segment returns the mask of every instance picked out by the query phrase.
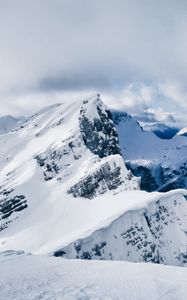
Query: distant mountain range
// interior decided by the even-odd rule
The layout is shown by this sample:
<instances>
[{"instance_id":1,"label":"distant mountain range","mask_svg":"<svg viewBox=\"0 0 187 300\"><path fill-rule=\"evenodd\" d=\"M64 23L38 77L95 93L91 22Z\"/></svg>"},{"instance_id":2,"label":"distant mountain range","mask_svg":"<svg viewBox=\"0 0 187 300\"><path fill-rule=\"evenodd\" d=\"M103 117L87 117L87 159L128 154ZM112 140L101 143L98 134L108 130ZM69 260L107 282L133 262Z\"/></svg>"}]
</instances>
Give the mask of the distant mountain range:
<instances>
[{"instance_id":1,"label":"distant mountain range","mask_svg":"<svg viewBox=\"0 0 187 300\"><path fill-rule=\"evenodd\" d=\"M1 116L0 119L0 134L3 134L8 132L11 131L11 130L16 128L24 119L23 117L17 118L14 117L10 115L5 115L7 116Z\"/></svg>"}]
</instances>

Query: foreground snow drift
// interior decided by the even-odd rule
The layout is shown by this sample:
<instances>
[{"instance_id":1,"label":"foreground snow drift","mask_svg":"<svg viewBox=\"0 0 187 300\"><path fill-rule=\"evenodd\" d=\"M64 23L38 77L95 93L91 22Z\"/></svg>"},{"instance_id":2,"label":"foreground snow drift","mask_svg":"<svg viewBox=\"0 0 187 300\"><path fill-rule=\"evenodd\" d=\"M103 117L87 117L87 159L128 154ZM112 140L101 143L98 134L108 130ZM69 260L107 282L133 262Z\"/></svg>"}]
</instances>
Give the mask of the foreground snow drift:
<instances>
[{"instance_id":1,"label":"foreground snow drift","mask_svg":"<svg viewBox=\"0 0 187 300\"><path fill-rule=\"evenodd\" d=\"M66 260L58 258L37 256L28 255L8 256L0 255L0 265L1 269L0 284L0 299L17 300L23 300L30 299L34 300L45 299L55 300L88 299L101 300L110 299L120 300L118 299L129 300L186 300L187 290L187 269L183 268L140 263L118 262L92 261Z\"/></svg>"}]
</instances>

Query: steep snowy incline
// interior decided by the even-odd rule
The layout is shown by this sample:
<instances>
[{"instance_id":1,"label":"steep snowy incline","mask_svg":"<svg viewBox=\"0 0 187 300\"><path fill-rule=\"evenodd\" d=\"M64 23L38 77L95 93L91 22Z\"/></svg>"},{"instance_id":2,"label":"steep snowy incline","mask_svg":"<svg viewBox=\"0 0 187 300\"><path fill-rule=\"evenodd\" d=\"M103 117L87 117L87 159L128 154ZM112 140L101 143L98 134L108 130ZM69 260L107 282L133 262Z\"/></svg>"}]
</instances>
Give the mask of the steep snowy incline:
<instances>
[{"instance_id":1,"label":"steep snowy incline","mask_svg":"<svg viewBox=\"0 0 187 300\"><path fill-rule=\"evenodd\" d=\"M160 190L161 191L166 191L177 188L187 188L187 141L186 137L178 136L177 135L171 139L160 139L153 133L144 131L137 121L132 117L126 113L117 112L113 112L113 117L117 130L120 142L121 151L125 161L127 161L127 165L132 171L134 175L142 177L141 184L141 188L148 191Z\"/></svg>"},{"instance_id":2,"label":"steep snowy incline","mask_svg":"<svg viewBox=\"0 0 187 300\"><path fill-rule=\"evenodd\" d=\"M156 136L151 132L144 131L140 125L133 117L126 113L120 112L113 112L113 119L117 129L118 134L120 141L121 148L124 156L128 160L142 159L153 160L159 160L163 161L167 156L167 159L172 160L177 163L179 159L178 154L182 155L183 160L185 158L187 143L186 139L183 137L179 137L177 136L172 139L166 140L161 139Z\"/></svg>"},{"instance_id":3,"label":"steep snowy incline","mask_svg":"<svg viewBox=\"0 0 187 300\"><path fill-rule=\"evenodd\" d=\"M58 248L55 252L55 256L62 256L66 258L70 258L116 260L122 260L138 262L142 261L147 262L162 263L170 265L187 266L187 202L184 196L187 195L187 191L174 191L164 194L142 194L139 192L126 192L124 195L120 194L113 203L113 212L117 211L115 206L122 209L118 213L103 221L95 231L84 236L64 247ZM104 199L100 199L102 204L107 204ZM127 203L123 204L125 196ZM113 199L107 203L110 206ZM92 207L94 208L94 203Z\"/></svg>"},{"instance_id":4,"label":"steep snowy incline","mask_svg":"<svg viewBox=\"0 0 187 300\"><path fill-rule=\"evenodd\" d=\"M95 259L113 259L139 261L148 261L179 265L186 265L187 230L186 217L186 192L182 190L166 193L154 193L150 194L139 190L139 178L134 177L126 168L122 157L117 132L110 112L98 95L85 100L63 104L57 104L43 109L29 118L12 132L0 136L0 142L2 150L0 156L0 251L9 250L20 250L40 254L49 253L59 256Z\"/></svg>"},{"instance_id":5,"label":"steep snowy incline","mask_svg":"<svg viewBox=\"0 0 187 300\"><path fill-rule=\"evenodd\" d=\"M182 136L183 136L187 137L187 127L183 128L177 133L177 135Z\"/></svg>"},{"instance_id":6,"label":"steep snowy incline","mask_svg":"<svg viewBox=\"0 0 187 300\"><path fill-rule=\"evenodd\" d=\"M8 249L16 249L20 247L29 251L38 251L42 246L46 252L61 244L62 238L67 239L71 236L77 236L75 231L83 232L101 221L102 214L94 220L94 216L91 217L91 211L86 215L81 229L82 215L85 207L92 208L86 202L100 195L110 192L111 196L123 190L130 190L139 189L139 180L132 176L131 172L127 170L121 157L117 133L109 112L98 96L82 101L54 105L40 111L26 120L14 131L0 137L0 142L2 150L0 154L0 182L1 186L0 197L0 232L1 240L0 247ZM74 198L83 197L80 202ZM66 233L62 233L64 227Z\"/></svg>"},{"instance_id":7,"label":"steep snowy incline","mask_svg":"<svg viewBox=\"0 0 187 300\"><path fill-rule=\"evenodd\" d=\"M7 256L0 254L1 273L0 280L0 297L4 300L48 299L55 300L73 300L77 299L104 300L159 300L186 300L187 290L187 268L170 267L166 266L140 263L118 262L66 260L42 256L23 255L13 256Z\"/></svg>"}]
</instances>

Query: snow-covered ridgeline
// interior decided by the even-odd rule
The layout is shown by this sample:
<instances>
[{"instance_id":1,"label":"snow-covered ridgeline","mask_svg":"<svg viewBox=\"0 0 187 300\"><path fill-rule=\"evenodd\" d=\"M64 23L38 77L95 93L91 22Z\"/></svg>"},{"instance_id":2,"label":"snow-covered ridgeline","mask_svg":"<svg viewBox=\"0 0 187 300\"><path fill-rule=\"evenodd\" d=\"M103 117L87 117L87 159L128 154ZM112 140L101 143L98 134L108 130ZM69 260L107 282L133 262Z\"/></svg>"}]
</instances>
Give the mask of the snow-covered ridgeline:
<instances>
[{"instance_id":1,"label":"snow-covered ridgeline","mask_svg":"<svg viewBox=\"0 0 187 300\"><path fill-rule=\"evenodd\" d=\"M142 261L168 264L172 265L185 266L187 263L187 202L185 198L187 192L176 191L156 198L148 202L146 207L138 209L127 209L127 211L99 229L94 232L89 236L73 242L64 248L58 249L55 253L56 256L62 256L68 258L94 259L117 260L136 261L134 262ZM124 201L130 201L129 198Z\"/></svg>"},{"instance_id":2,"label":"snow-covered ridgeline","mask_svg":"<svg viewBox=\"0 0 187 300\"><path fill-rule=\"evenodd\" d=\"M133 176L131 172L127 170L120 152L124 155L126 149L120 147L117 132L110 112L98 96L78 102L54 105L44 109L25 120L20 127L11 132L0 137L0 142L3 146L0 155L0 181L1 185L0 198L0 250L19 249L36 253L54 253L68 257L116 259L139 261L150 261L181 265L185 265L186 255L186 217L185 213L186 203L180 192L156 195L138 191L139 187L139 179ZM138 146L133 143L129 146L138 156ZM134 137L132 132L130 137L124 141L130 143ZM172 229L177 232L172 238L171 233ZM143 130L138 127L138 136ZM159 237L154 234L154 230L158 231ZM123 131L118 129L121 138ZM132 126L129 122L129 131Z\"/></svg>"},{"instance_id":3,"label":"snow-covered ridgeline","mask_svg":"<svg viewBox=\"0 0 187 300\"><path fill-rule=\"evenodd\" d=\"M130 190L139 189L139 180L133 176L126 168L120 153L119 141L111 115L98 96L82 101L53 105L42 110L25 120L20 127L11 132L0 137L2 148L0 155L0 164L1 168L0 177L0 227L2 239L1 247L17 247L14 237L22 233L23 228L27 231L29 226L39 226L48 227L51 221L56 228L56 220L59 216L64 214L64 207L68 207L69 199L79 196L90 199L110 191L117 193L121 190ZM60 226L66 226L66 219L58 221ZM34 248L37 249L39 241L40 237L36 237L37 241ZM58 239L59 228L56 229L55 239ZM47 217L53 209L54 216ZM6 234L12 237L6 239ZM72 205L70 212L74 209ZM34 240L31 249L33 250ZM78 211L83 209L78 207ZM15 241L9 244L11 240Z\"/></svg>"},{"instance_id":4,"label":"snow-covered ridgeline","mask_svg":"<svg viewBox=\"0 0 187 300\"><path fill-rule=\"evenodd\" d=\"M177 133L177 135L182 136L183 136L187 137L187 127L183 128Z\"/></svg>"}]
</instances>

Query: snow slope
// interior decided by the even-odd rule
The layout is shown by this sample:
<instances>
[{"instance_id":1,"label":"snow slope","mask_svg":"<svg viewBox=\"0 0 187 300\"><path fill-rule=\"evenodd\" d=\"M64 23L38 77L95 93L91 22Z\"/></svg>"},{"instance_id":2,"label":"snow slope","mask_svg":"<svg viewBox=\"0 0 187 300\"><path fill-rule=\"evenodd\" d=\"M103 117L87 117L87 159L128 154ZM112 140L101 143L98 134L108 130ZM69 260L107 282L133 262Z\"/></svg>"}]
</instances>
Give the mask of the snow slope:
<instances>
[{"instance_id":1,"label":"snow slope","mask_svg":"<svg viewBox=\"0 0 187 300\"><path fill-rule=\"evenodd\" d=\"M132 117L126 113L114 112L113 117L119 137L122 154L128 166L136 176L142 176L141 188L149 191L158 190L165 191L177 188L187 188L187 140L185 137L176 135L171 139L160 139L152 132L148 132L144 131L137 121Z\"/></svg>"},{"instance_id":2,"label":"snow slope","mask_svg":"<svg viewBox=\"0 0 187 300\"><path fill-rule=\"evenodd\" d=\"M154 122L140 122L140 124L144 130L145 131L150 131L157 135L159 137L163 139L170 139L175 136L175 135L179 130L178 128L169 126L164 123Z\"/></svg>"},{"instance_id":3,"label":"snow slope","mask_svg":"<svg viewBox=\"0 0 187 300\"><path fill-rule=\"evenodd\" d=\"M177 163L179 159L179 155L183 157L180 158L185 160L187 143L186 138L177 136L172 139L168 140L163 140L157 137L154 133L150 132L144 131L137 121L127 113L119 112L113 112L113 117L118 133L120 141L122 152L124 156L128 160L142 159L153 160L159 160L164 161L165 159L170 161L174 158L174 163Z\"/></svg>"},{"instance_id":4,"label":"snow slope","mask_svg":"<svg viewBox=\"0 0 187 300\"><path fill-rule=\"evenodd\" d=\"M0 137L1 150L0 157L0 165L1 169L0 176L1 189L0 216L0 244L2 249L18 249L21 245L22 249L35 252L50 251L59 245L63 240L67 240L87 230L92 226L96 226L105 216L101 214L94 221L94 214L91 218L91 204L87 204L89 200L106 193L115 194L122 190L130 190L139 189L139 180L132 176L131 172L127 170L121 157L117 134L113 122L107 109L98 97L94 97L87 100L65 104L58 104L44 109L27 119L20 127L11 132ZM75 198L82 196L81 200ZM99 210L99 205L94 208ZM88 214L83 208L88 209ZM64 227L65 233L61 232Z\"/></svg>"},{"instance_id":5,"label":"snow slope","mask_svg":"<svg viewBox=\"0 0 187 300\"><path fill-rule=\"evenodd\" d=\"M82 101L58 104L45 108L30 117L18 128L0 137L1 152L0 160L0 251L13 249L40 254L48 253L70 257L87 258L99 258L92 252L101 253L100 259L115 259L139 261L151 261L177 265L186 265L186 259L187 235L185 191L181 190L164 194L160 193L154 193L150 194L139 190L139 178L134 177L126 168L122 157L117 132L110 112L98 95ZM160 244L156 241L159 237L154 233L155 229L159 235ZM136 238L140 238L140 231L143 238L136 243ZM81 246L81 250L77 250L77 241ZM103 241L105 245L98 251L98 246L103 246ZM134 148L134 152L139 150ZM134 241L130 236L134 236Z\"/></svg>"},{"instance_id":6,"label":"snow slope","mask_svg":"<svg viewBox=\"0 0 187 300\"><path fill-rule=\"evenodd\" d=\"M81 299L100 300L151 300L186 300L187 290L187 268L182 268L140 263L118 262L65 260L51 257L26 255L8 256L0 255L1 274L0 281L0 295L1 299L18 300L32 299L33 300L45 299L56 300L60 299L67 300Z\"/></svg>"},{"instance_id":7,"label":"snow slope","mask_svg":"<svg viewBox=\"0 0 187 300\"><path fill-rule=\"evenodd\" d=\"M113 203L113 207L110 207L110 211L116 212L116 206L122 210L112 216L108 215L108 219L104 219L97 230L84 236L66 246L55 251L55 256L62 256L66 258L96 259L133 261L137 262L143 261L147 262L162 263L170 265L174 265L187 266L187 202L183 195L187 194L184 190L166 193L165 195L153 194L153 195L137 192L127 192L123 195L122 193L117 196L116 199L106 200L105 204L109 206ZM103 198L98 200L102 202L101 206L105 203ZM124 197L126 197L128 202L124 204Z\"/></svg>"},{"instance_id":8,"label":"snow slope","mask_svg":"<svg viewBox=\"0 0 187 300\"><path fill-rule=\"evenodd\" d=\"M187 134L187 127L183 128L176 134L180 136L185 136L186 138Z\"/></svg>"}]
</instances>

